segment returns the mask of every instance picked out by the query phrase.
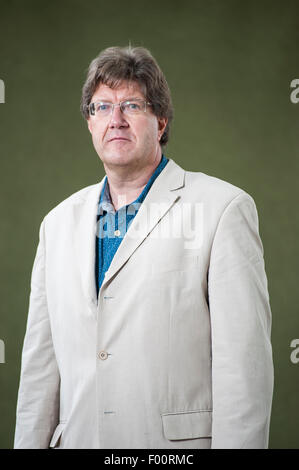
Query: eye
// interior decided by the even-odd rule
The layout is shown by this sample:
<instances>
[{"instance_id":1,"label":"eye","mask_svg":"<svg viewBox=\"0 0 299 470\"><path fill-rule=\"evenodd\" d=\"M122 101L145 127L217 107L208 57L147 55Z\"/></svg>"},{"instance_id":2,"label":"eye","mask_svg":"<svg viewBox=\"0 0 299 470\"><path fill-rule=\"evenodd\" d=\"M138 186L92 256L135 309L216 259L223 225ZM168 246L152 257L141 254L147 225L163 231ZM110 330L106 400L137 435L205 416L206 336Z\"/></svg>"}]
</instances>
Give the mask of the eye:
<instances>
[{"instance_id":1,"label":"eye","mask_svg":"<svg viewBox=\"0 0 299 470\"><path fill-rule=\"evenodd\" d=\"M140 103L136 101L128 101L124 103L124 108L126 111L133 112L140 111L141 109Z\"/></svg>"},{"instance_id":2,"label":"eye","mask_svg":"<svg viewBox=\"0 0 299 470\"><path fill-rule=\"evenodd\" d=\"M100 112L101 113L109 111L111 108L111 104L107 103L99 102L100 103L96 103L96 112Z\"/></svg>"},{"instance_id":3,"label":"eye","mask_svg":"<svg viewBox=\"0 0 299 470\"><path fill-rule=\"evenodd\" d=\"M132 109L140 109L140 108L139 104L132 102L133 103L129 103L129 107Z\"/></svg>"}]
</instances>

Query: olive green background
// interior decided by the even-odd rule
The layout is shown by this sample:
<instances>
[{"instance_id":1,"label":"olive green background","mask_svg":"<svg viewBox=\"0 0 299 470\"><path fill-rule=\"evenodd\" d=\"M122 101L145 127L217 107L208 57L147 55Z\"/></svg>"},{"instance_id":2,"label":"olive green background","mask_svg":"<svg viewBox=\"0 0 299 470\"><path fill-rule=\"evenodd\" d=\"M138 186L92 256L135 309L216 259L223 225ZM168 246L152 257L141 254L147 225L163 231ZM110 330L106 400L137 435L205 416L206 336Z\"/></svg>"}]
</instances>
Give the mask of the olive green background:
<instances>
[{"instance_id":1,"label":"olive green background","mask_svg":"<svg viewBox=\"0 0 299 470\"><path fill-rule=\"evenodd\" d=\"M275 386L270 437L270 448L299 448L298 424L299 418L299 365L290 361L290 340L299 337L298 239L299 229L298 204L298 133L299 105L290 102L290 82L299 76L299 3L290 1L163 1L135 0L131 1L59 0L46 1L20 0L0 0L0 78L4 80L6 88L6 103L0 105L1 211L1 268L0 277L1 301L0 338L5 341L6 363L0 365L0 448L12 448L22 345L26 322L31 270L38 239L39 224L46 213L66 197L85 186L96 183L104 174L102 166L93 148L87 128L79 110L81 90L89 62L106 46L131 44L148 47L163 68L172 91L175 113L170 142L164 153L186 169L204 172L223 179L243 188L254 197L260 217L260 231L263 242L273 318L272 337L275 368Z\"/></svg>"}]
</instances>

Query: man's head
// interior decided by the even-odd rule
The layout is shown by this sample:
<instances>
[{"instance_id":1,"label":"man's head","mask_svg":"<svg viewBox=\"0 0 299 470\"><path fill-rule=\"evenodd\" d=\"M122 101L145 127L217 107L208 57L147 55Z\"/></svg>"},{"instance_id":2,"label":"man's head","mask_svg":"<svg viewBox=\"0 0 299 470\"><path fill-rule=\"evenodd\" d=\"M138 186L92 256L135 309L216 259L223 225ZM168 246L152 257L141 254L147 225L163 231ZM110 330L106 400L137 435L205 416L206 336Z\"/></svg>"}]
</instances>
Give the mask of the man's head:
<instances>
[{"instance_id":1,"label":"man's head","mask_svg":"<svg viewBox=\"0 0 299 470\"><path fill-rule=\"evenodd\" d=\"M173 115L173 110L169 88L165 78L157 63L148 50L140 47L132 48L111 47L103 51L91 62L82 94L81 111L83 115L87 120L95 148L104 164L111 165L131 165L142 166L150 164L168 141L170 125Z\"/></svg>"}]
</instances>

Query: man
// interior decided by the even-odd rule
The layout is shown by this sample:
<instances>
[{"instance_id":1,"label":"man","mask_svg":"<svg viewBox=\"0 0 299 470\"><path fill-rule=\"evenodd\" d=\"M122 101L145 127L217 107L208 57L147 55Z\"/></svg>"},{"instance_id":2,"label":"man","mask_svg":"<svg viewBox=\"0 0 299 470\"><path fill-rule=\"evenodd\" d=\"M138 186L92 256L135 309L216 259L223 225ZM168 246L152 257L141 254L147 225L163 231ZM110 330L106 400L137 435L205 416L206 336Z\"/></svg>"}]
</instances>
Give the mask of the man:
<instances>
[{"instance_id":1,"label":"man","mask_svg":"<svg viewBox=\"0 0 299 470\"><path fill-rule=\"evenodd\" d=\"M239 188L206 174L186 171L161 152L167 142L173 113L170 94L164 75L150 53L142 48L115 48L107 48L91 63L83 90L81 110L86 119L95 149L103 163L106 175L101 182L83 189L62 202L45 217L40 227L40 240L33 269L28 321L23 350L14 448L267 448L273 386L273 368L270 338L271 316L257 214L253 198Z\"/></svg>"}]
</instances>

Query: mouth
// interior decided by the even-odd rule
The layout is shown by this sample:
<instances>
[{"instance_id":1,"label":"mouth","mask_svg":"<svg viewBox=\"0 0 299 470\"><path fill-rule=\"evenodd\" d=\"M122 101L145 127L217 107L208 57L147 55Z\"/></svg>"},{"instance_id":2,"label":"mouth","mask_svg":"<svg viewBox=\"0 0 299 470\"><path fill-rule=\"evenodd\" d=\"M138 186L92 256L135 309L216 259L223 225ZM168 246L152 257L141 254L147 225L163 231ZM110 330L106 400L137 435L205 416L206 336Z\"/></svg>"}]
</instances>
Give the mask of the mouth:
<instances>
[{"instance_id":1,"label":"mouth","mask_svg":"<svg viewBox=\"0 0 299 470\"><path fill-rule=\"evenodd\" d=\"M113 138L108 140L108 142L119 141L129 141L129 139L122 137L115 137Z\"/></svg>"}]
</instances>

